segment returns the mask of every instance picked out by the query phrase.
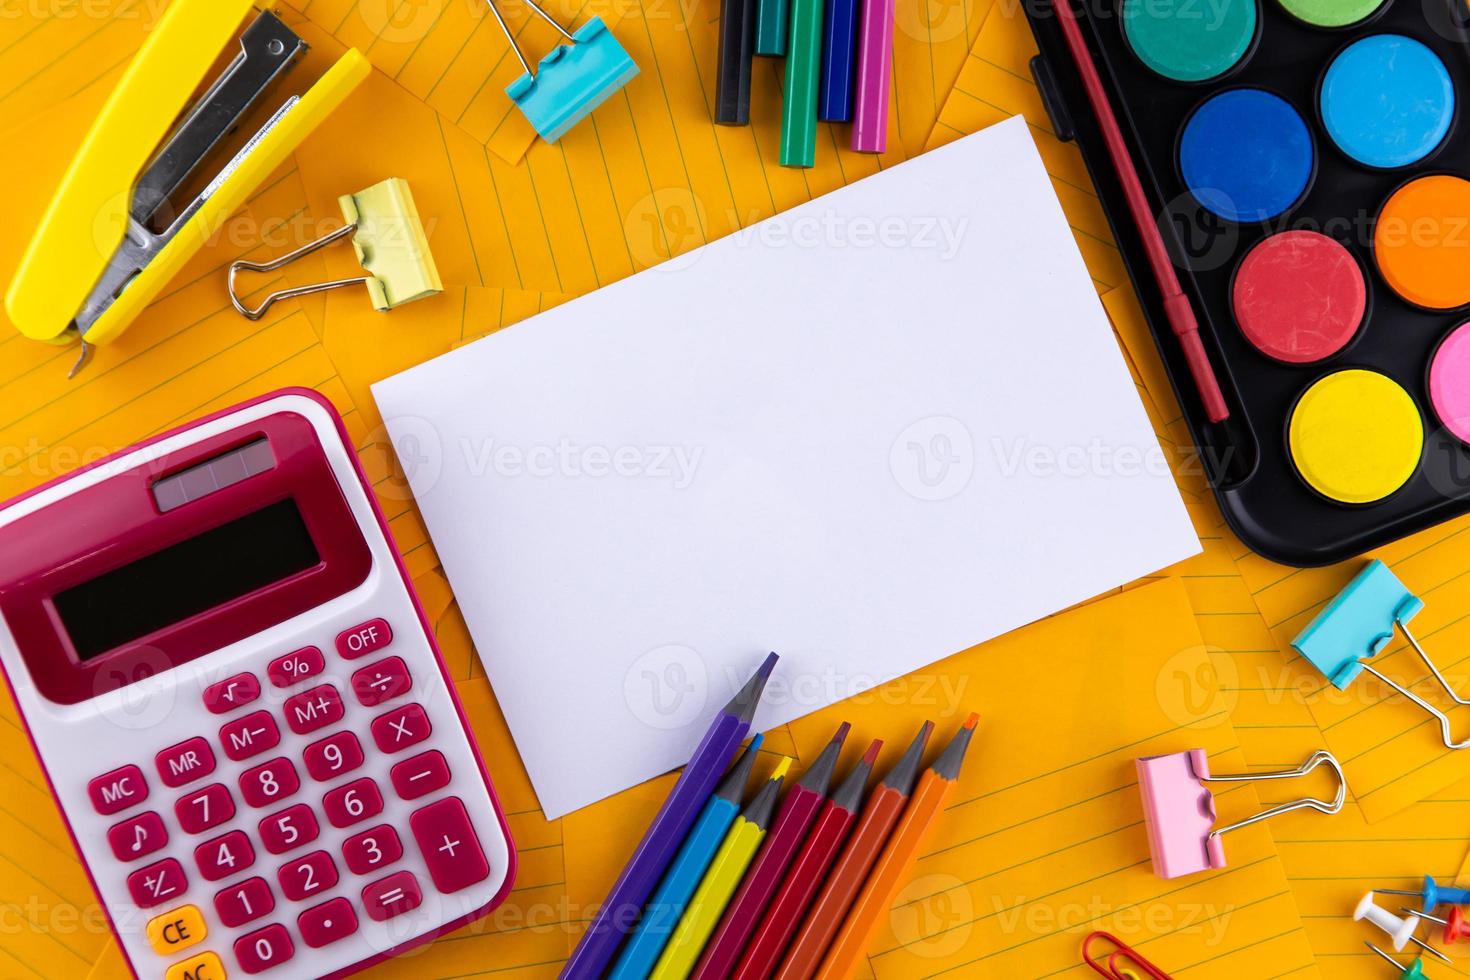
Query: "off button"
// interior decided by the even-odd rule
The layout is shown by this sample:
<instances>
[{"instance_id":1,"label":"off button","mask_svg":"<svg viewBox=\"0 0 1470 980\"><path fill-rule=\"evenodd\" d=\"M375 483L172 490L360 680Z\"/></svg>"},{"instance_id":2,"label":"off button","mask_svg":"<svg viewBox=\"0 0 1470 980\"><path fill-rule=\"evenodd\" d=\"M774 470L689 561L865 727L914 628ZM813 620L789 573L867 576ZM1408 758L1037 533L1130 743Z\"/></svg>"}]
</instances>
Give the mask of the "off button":
<instances>
[{"instance_id":1,"label":"off button","mask_svg":"<svg viewBox=\"0 0 1470 980\"><path fill-rule=\"evenodd\" d=\"M187 905L155 917L148 922L146 929L147 936L155 952L164 956L169 956L188 948L203 940L207 934L207 926L198 908L193 905ZM222 980L223 975L221 971L218 976L193 974L192 980ZM172 980L174 972L170 971L169 976Z\"/></svg>"},{"instance_id":2,"label":"off button","mask_svg":"<svg viewBox=\"0 0 1470 980\"><path fill-rule=\"evenodd\" d=\"M377 618L341 632L336 639L336 646L339 654L346 659L356 659L387 646L393 639L393 631L385 619Z\"/></svg>"}]
</instances>

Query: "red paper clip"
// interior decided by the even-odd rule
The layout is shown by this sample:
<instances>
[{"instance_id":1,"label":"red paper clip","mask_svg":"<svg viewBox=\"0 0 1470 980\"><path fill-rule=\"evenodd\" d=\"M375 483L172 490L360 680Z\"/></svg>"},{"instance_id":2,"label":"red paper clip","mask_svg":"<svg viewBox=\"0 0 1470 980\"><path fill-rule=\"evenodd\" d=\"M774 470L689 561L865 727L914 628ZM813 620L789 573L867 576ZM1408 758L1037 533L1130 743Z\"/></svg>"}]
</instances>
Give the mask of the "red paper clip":
<instances>
[{"instance_id":1,"label":"red paper clip","mask_svg":"<svg viewBox=\"0 0 1470 980\"><path fill-rule=\"evenodd\" d=\"M1147 977L1156 980L1173 980L1170 976L1111 934L1103 931L1094 931L1086 936L1081 944L1083 961L1098 974L1111 980L1128 980L1132 977ZM1092 955L1091 946L1100 940L1110 944L1115 948L1101 962ZM1124 968L1130 972L1124 973Z\"/></svg>"}]
</instances>

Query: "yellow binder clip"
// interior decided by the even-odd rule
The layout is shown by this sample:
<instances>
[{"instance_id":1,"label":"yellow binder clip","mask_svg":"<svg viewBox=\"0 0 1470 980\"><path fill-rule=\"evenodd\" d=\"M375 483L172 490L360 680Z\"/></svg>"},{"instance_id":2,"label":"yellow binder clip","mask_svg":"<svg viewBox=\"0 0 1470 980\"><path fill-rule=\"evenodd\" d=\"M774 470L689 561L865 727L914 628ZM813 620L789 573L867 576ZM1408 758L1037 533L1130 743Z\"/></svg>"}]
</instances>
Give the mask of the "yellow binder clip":
<instances>
[{"instance_id":1,"label":"yellow binder clip","mask_svg":"<svg viewBox=\"0 0 1470 980\"><path fill-rule=\"evenodd\" d=\"M280 258L263 264L239 259L229 267L228 292L235 310L253 321L259 319L277 301L348 286L366 285L374 309L381 312L443 291L421 222L405 179L391 178L358 193L340 196L338 202L347 225ZM368 275L291 288L269 294L254 308L248 307L235 287L240 271L264 273L275 271L348 236Z\"/></svg>"},{"instance_id":2,"label":"yellow binder clip","mask_svg":"<svg viewBox=\"0 0 1470 980\"><path fill-rule=\"evenodd\" d=\"M309 88L296 94L269 96L303 54L307 45L270 10L255 10L251 0L172 0L111 94L58 187L6 293L5 305L12 323L25 336L52 343L82 342L73 375L81 368L92 345L110 342L149 304L226 219L367 76L370 66L360 53L351 49ZM223 49L238 42L239 52L189 105ZM208 157L233 152L211 178L202 167ZM258 108L264 124L242 129L247 114Z\"/></svg>"}]
</instances>

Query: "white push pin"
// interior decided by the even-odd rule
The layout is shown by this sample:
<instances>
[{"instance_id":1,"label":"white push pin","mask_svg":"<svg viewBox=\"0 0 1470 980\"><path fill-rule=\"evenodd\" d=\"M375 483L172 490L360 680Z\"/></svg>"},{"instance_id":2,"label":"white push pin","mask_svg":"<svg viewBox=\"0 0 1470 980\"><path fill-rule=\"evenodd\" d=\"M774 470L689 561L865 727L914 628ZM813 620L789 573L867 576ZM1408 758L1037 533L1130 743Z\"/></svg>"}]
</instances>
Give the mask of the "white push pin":
<instances>
[{"instance_id":1,"label":"white push pin","mask_svg":"<svg viewBox=\"0 0 1470 980\"><path fill-rule=\"evenodd\" d=\"M1449 958L1438 950L1415 937L1414 933L1418 924L1417 918L1409 917L1401 917L1378 905L1374 901L1375 893L1369 890L1358 904L1353 916L1356 921L1367 921L1383 930L1390 937L1394 952L1401 952L1408 943L1412 942L1434 955L1448 962Z\"/></svg>"}]
</instances>

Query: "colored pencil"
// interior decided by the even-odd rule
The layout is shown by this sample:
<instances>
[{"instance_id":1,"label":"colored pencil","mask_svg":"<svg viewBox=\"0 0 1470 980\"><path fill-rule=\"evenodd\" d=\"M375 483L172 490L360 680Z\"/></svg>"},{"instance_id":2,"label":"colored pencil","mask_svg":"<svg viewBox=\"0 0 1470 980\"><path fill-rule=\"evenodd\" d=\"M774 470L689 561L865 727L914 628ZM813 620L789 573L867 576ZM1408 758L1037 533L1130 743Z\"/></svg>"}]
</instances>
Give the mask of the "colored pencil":
<instances>
[{"instance_id":1,"label":"colored pencil","mask_svg":"<svg viewBox=\"0 0 1470 980\"><path fill-rule=\"evenodd\" d=\"M852 108L859 7L858 0L826 0L824 12L824 32L818 110L818 118L824 121L846 122L852 118Z\"/></svg>"},{"instance_id":2,"label":"colored pencil","mask_svg":"<svg viewBox=\"0 0 1470 980\"><path fill-rule=\"evenodd\" d=\"M763 736L757 734L708 802L648 905L635 932L623 949L610 975L610 980L642 980L648 976L731 825L739 814L748 780Z\"/></svg>"},{"instance_id":3,"label":"colored pencil","mask_svg":"<svg viewBox=\"0 0 1470 980\"><path fill-rule=\"evenodd\" d=\"M910 874L926 834L956 785L966 752L978 721L978 716L972 713L936 761L924 774L890 841L880 856L817 975L820 980L846 980L855 974L873 932L890 910L895 896Z\"/></svg>"},{"instance_id":4,"label":"colored pencil","mask_svg":"<svg viewBox=\"0 0 1470 980\"><path fill-rule=\"evenodd\" d=\"M818 97L822 55L823 13L824 0L791 0L791 27L785 70L779 150L779 162L783 167L814 167L816 150Z\"/></svg>"},{"instance_id":5,"label":"colored pencil","mask_svg":"<svg viewBox=\"0 0 1470 980\"><path fill-rule=\"evenodd\" d=\"M932 722L926 721L899 761L892 767L866 804L857 826L797 934L776 975L777 980L809 980L815 973L904 808L918 778L925 749L934 727Z\"/></svg>"},{"instance_id":6,"label":"colored pencil","mask_svg":"<svg viewBox=\"0 0 1470 980\"><path fill-rule=\"evenodd\" d=\"M722 0L718 44L716 85L715 122L724 125L747 125L750 120L750 99L753 65L755 23L758 0Z\"/></svg>"},{"instance_id":7,"label":"colored pencil","mask_svg":"<svg viewBox=\"0 0 1470 980\"><path fill-rule=\"evenodd\" d=\"M800 854L790 867L779 891L755 931L732 976L732 980L764 980L773 974L787 945L855 823L874 763L883 743L875 739L822 809Z\"/></svg>"},{"instance_id":8,"label":"colored pencil","mask_svg":"<svg viewBox=\"0 0 1470 980\"><path fill-rule=\"evenodd\" d=\"M895 0L863 0L861 24L858 46L851 147L854 151L881 153L886 151Z\"/></svg>"},{"instance_id":9,"label":"colored pencil","mask_svg":"<svg viewBox=\"0 0 1470 980\"><path fill-rule=\"evenodd\" d=\"M685 980L689 975L719 918L738 886L768 831L781 786L792 760L787 756L733 824L650 975L650 980Z\"/></svg>"},{"instance_id":10,"label":"colored pencil","mask_svg":"<svg viewBox=\"0 0 1470 980\"><path fill-rule=\"evenodd\" d=\"M787 795L761 850L718 925L692 975L697 980L721 980L728 977L802 843L827 796L828 788L850 726L844 721L812 765Z\"/></svg>"},{"instance_id":11,"label":"colored pencil","mask_svg":"<svg viewBox=\"0 0 1470 980\"><path fill-rule=\"evenodd\" d=\"M789 24L789 0L756 0L755 54L760 56L781 57L786 56Z\"/></svg>"},{"instance_id":12,"label":"colored pencil","mask_svg":"<svg viewBox=\"0 0 1470 980\"><path fill-rule=\"evenodd\" d=\"M625 935L635 926L644 904L663 875L748 732L762 692L778 658L773 652L716 717L629 861L560 974L563 980L586 980L603 976Z\"/></svg>"},{"instance_id":13,"label":"colored pencil","mask_svg":"<svg viewBox=\"0 0 1470 980\"><path fill-rule=\"evenodd\" d=\"M1162 296L1165 313L1184 354L1194 385L1211 422L1219 423L1229 419L1230 411L1199 333L1199 324L1188 297L1183 291L1174 264L1130 153L1121 127L1111 106L1099 71L1088 48L1070 0L1052 0L1065 40L1080 75L1085 92L1101 131L1154 277Z\"/></svg>"}]
</instances>

